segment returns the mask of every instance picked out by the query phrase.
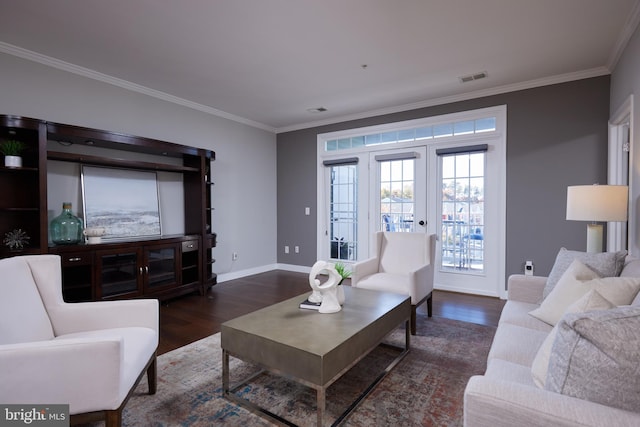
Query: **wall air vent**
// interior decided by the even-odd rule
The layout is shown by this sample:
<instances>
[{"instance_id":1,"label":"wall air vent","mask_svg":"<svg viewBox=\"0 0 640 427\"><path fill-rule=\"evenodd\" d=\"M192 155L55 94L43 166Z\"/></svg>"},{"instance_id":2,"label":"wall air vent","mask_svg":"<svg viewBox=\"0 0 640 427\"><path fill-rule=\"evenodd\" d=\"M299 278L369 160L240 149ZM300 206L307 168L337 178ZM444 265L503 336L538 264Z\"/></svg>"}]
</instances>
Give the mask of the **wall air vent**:
<instances>
[{"instance_id":1,"label":"wall air vent","mask_svg":"<svg viewBox=\"0 0 640 427\"><path fill-rule=\"evenodd\" d=\"M479 72L477 73L476 73L460 77L459 78L462 83L465 83L485 78L487 77L487 72Z\"/></svg>"}]
</instances>

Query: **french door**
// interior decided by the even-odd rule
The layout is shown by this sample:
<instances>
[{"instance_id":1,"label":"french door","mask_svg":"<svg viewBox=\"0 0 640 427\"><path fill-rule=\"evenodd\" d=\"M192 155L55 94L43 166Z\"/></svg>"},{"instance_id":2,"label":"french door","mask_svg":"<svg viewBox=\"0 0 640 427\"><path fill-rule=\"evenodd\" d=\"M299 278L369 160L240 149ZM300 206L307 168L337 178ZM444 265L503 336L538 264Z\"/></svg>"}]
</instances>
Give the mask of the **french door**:
<instances>
[{"instance_id":1,"label":"french door","mask_svg":"<svg viewBox=\"0 0 640 427\"><path fill-rule=\"evenodd\" d=\"M377 231L430 233L437 236L435 268L435 288L491 296L505 296L506 150L506 106L472 112L320 135L318 139L318 246L318 259L329 259L349 264L366 259L374 253L375 240L371 238Z\"/></svg>"}]
</instances>

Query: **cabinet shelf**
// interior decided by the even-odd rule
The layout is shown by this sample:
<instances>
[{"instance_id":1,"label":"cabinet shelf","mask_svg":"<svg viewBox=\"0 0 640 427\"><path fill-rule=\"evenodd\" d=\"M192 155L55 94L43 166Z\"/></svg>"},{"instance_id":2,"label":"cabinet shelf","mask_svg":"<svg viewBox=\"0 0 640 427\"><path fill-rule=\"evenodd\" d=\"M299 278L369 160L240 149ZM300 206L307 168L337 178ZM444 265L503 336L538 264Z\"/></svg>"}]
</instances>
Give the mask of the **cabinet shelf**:
<instances>
[{"instance_id":1,"label":"cabinet shelf","mask_svg":"<svg viewBox=\"0 0 640 427\"><path fill-rule=\"evenodd\" d=\"M18 167L14 168L2 166L0 166L0 171L4 173L36 173L39 171L38 168L32 167Z\"/></svg>"},{"instance_id":2,"label":"cabinet shelf","mask_svg":"<svg viewBox=\"0 0 640 427\"><path fill-rule=\"evenodd\" d=\"M188 172L199 172L199 169L195 167L183 166L149 162L137 161L122 159L108 158L96 156L62 152L48 151L47 158L51 160L63 161L98 166L106 166L144 170L187 173Z\"/></svg>"}]
</instances>

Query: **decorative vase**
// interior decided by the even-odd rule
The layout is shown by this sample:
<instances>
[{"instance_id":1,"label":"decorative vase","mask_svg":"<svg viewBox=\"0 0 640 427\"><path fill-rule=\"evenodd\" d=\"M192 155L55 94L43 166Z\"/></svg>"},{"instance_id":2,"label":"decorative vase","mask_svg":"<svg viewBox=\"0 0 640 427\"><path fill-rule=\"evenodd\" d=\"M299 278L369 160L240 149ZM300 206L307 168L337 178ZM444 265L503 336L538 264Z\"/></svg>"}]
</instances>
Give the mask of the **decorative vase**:
<instances>
[{"instance_id":1,"label":"decorative vase","mask_svg":"<svg viewBox=\"0 0 640 427\"><path fill-rule=\"evenodd\" d=\"M345 300L344 285L342 285L342 281L345 279L343 279L338 284L336 288L337 290L337 298L340 305L344 305Z\"/></svg>"},{"instance_id":2,"label":"decorative vase","mask_svg":"<svg viewBox=\"0 0 640 427\"><path fill-rule=\"evenodd\" d=\"M69 202L64 202L62 208L62 213L51 221L50 226L50 234L52 242L57 245L74 244L78 244L83 239L83 221L72 213L72 204Z\"/></svg>"},{"instance_id":3,"label":"decorative vase","mask_svg":"<svg viewBox=\"0 0 640 427\"><path fill-rule=\"evenodd\" d=\"M22 159L20 156L16 156L6 155L5 158L5 167L14 168L18 168L22 167Z\"/></svg>"}]
</instances>

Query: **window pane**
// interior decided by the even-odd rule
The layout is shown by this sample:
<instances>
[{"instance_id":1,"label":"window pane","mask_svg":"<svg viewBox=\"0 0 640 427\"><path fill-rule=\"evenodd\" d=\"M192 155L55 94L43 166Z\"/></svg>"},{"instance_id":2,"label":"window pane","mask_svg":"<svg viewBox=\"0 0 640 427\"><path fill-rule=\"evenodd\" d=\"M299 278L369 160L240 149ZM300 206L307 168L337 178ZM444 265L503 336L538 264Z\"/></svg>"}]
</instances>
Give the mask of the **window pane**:
<instances>
[{"instance_id":1,"label":"window pane","mask_svg":"<svg viewBox=\"0 0 640 427\"><path fill-rule=\"evenodd\" d=\"M343 165L331 167L330 210L330 235L331 259L356 260L357 254L357 165Z\"/></svg>"},{"instance_id":2,"label":"window pane","mask_svg":"<svg viewBox=\"0 0 640 427\"><path fill-rule=\"evenodd\" d=\"M474 133L474 121L467 121L463 122L459 122L454 124L454 134L457 135L470 134Z\"/></svg>"},{"instance_id":3,"label":"window pane","mask_svg":"<svg viewBox=\"0 0 640 427\"><path fill-rule=\"evenodd\" d=\"M358 136L356 137L352 137L351 140L351 144L353 148L365 146L365 140L364 136Z\"/></svg>"},{"instance_id":4,"label":"window pane","mask_svg":"<svg viewBox=\"0 0 640 427\"><path fill-rule=\"evenodd\" d=\"M338 142L338 149L341 150L347 149L351 148L351 143L350 138L345 138L347 139L339 139Z\"/></svg>"},{"instance_id":5,"label":"window pane","mask_svg":"<svg viewBox=\"0 0 640 427\"><path fill-rule=\"evenodd\" d=\"M382 143L386 143L397 142L398 138L398 133L396 132L389 132L381 134L380 138L380 142Z\"/></svg>"},{"instance_id":6,"label":"window pane","mask_svg":"<svg viewBox=\"0 0 640 427\"><path fill-rule=\"evenodd\" d=\"M453 135L452 124L448 123L450 124L445 124L435 125L433 128L433 134L434 138L445 137L445 136L449 136Z\"/></svg>"},{"instance_id":7,"label":"window pane","mask_svg":"<svg viewBox=\"0 0 640 427\"><path fill-rule=\"evenodd\" d=\"M429 139L433 137L433 130L431 126L426 127L418 128L415 131L415 136L416 140L423 139Z\"/></svg>"},{"instance_id":8,"label":"window pane","mask_svg":"<svg viewBox=\"0 0 640 427\"><path fill-rule=\"evenodd\" d=\"M457 177L469 177L469 154L463 154L455 156L456 160L455 171Z\"/></svg>"},{"instance_id":9,"label":"window pane","mask_svg":"<svg viewBox=\"0 0 640 427\"><path fill-rule=\"evenodd\" d=\"M483 153L475 153L470 155L470 168L469 173L470 171L470 176L484 176L484 172L485 154Z\"/></svg>"},{"instance_id":10,"label":"window pane","mask_svg":"<svg viewBox=\"0 0 640 427\"><path fill-rule=\"evenodd\" d=\"M335 151L337 148L337 141L335 140L331 140L326 142L326 151Z\"/></svg>"},{"instance_id":11,"label":"window pane","mask_svg":"<svg viewBox=\"0 0 640 427\"><path fill-rule=\"evenodd\" d=\"M379 144L380 140L380 134L372 134L374 135L369 135L365 136L365 143L366 145L370 145Z\"/></svg>"},{"instance_id":12,"label":"window pane","mask_svg":"<svg viewBox=\"0 0 640 427\"><path fill-rule=\"evenodd\" d=\"M455 157L453 156L446 156L442 157L442 177L445 178L450 178L455 176Z\"/></svg>"},{"instance_id":13,"label":"window pane","mask_svg":"<svg viewBox=\"0 0 640 427\"><path fill-rule=\"evenodd\" d=\"M405 160L396 160L379 162L379 167L381 171L380 190L380 211L381 215L380 222L382 231L404 232L414 231L413 219L414 207L414 189L415 179L414 175L415 159L407 159ZM383 174L387 170L391 170L390 176Z\"/></svg>"},{"instance_id":14,"label":"window pane","mask_svg":"<svg viewBox=\"0 0 640 427\"><path fill-rule=\"evenodd\" d=\"M485 153L462 154L445 156L440 157L442 174L441 231L441 270L448 272L471 273L477 274L484 271L484 171Z\"/></svg>"},{"instance_id":15,"label":"window pane","mask_svg":"<svg viewBox=\"0 0 640 427\"><path fill-rule=\"evenodd\" d=\"M495 131L496 129L496 119L495 117L491 117L489 118L485 118L476 120L475 123L475 130L478 134L480 132Z\"/></svg>"},{"instance_id":16,"label":"window pane","mask_svg":"<svg viewBox=\"0 0 640 427\"><path fill-rule=\"evenodd\" d=\"M413 141L415 137L415 129L411 129L409 130L404 130L399 132L398 135L398 141L400 142Z\"/></svg>"}]
</instances>

